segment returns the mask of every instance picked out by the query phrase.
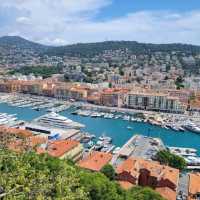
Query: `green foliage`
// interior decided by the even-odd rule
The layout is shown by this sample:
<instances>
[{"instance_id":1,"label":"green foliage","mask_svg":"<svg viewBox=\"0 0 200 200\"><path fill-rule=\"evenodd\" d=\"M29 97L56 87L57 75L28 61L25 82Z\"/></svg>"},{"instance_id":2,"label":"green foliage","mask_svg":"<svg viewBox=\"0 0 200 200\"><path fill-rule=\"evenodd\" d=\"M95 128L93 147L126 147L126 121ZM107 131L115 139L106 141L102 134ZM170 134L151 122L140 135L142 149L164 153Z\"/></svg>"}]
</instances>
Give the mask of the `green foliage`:
<instances>
[{"instance_id":1,"label":"green foliage","mask_svg":"<svg viewBox=\"0 0 200 200\"><path fill-rule=\"evenodd\" d=\"M199 46L188 45L180 44L150 44L140 43L133 41L106 41L108 42L88 43L81 43L77 44L58 47L56 47L48 48L44 53L48 55L61 56L66 55L71 56L88 57L92 57L96 55L98 55L102 53L106 50L113 50L113 51L121 49L125 50L126 49L137 55L142 54L150 54L154 52L164 52L168 53L174 51L184 52L183 53L187 52L191 54L199 54L200 50Z\"/></svg>"},{"instance_id":2,"label":"green foliage","mask_svg":"<svg viewBox=\"0 0 200 200\"><path fill-rule=\"evenodd\" d=\"M169 72L171 68L172 67L168 64L166 67L166 71Z\"/></svg>"},{"instance_id":3,"label":"green foliage","mask_svg":"<svg viewBox=\"0 0 200 200\"><path fill-rule=\"evenodd\" d=\"M0 47L7 48L9 49L15 47L19 48L21 50L32 50L35 52L40 53L41 56L44 55L62 56L65 55L71 56L90 57L97 55L101 53L106 50L111 50L128 49L134 54L149 54L152 52L168 52L177 51L189 54L199 54L200 52L200 47L198 46L183 44L150 44L140 43L133 41L112 41L93 43L77 44L64 46L54 47L50 46L46 46L32 42L16 36L6 36L0 38Z\"/></svg>"},{"instance_id":4,"label":"green foliage","mask_svg":"<svg viewBox=\"0 0 200 200\"><path fill-rule=\"evenodd\" d=\"M150 188L138 187L134 187L131 189L130 190L128 194L127 200L140 200L142 199L147 200L163 200L163 199L158 193L154 191Z\"/></svg>"},{"instance_id":5,"label":"green foliage","mask_svg":"<svg viewBox=\"0 0 200 200\"><path fill-rule=\"evenodd\" d=\"M10 70L10 74L20 73L24 75L34 74L34 75L38 76L42 76L44 78L50 77L51 75L61 73L62 71L62 67L57 67L41 66L37 66L35 67L23 67L19 69L15 69L11 71Z\"/></svg>"},{"instance_id":6,"label":"green foliage","mask_svg":"<svg viewBox=\"0 0 200 200\"><path fill-rule=\"evenodd\" d=\"M110 181L103 173L94 173L83 170L77 167L71 162L50 157L46 154L42 155L37 155L33 152L22 154L18 154L4 150L0 150L0 200L2 196L6 200L49 200L53 199L54 200L138 200L163 200L157 193L150 189L146 188L134 188L129 191L124 190L114 181ZM112 169L109 167L104 167L108 169Z\"/></svg>"},{"instance_id":7,"label":"green foliage","mask_svg":"<svg viewBox=\"0 0 200 200\"><path fill-rule=\"evenodd\" d=\"M103 174L99 173L82 172L80 177L81 181L81 184L84 185L85 188L89 195L89 199L94 200L120 200L124 199L122 195L126 193L114 182L109 181Z\"/></svg>"},{"instance_id":8,"label":"green foliage","mask_svg":"<svg viewBox=\"0 0 200 200\"><path fill-rule=\"evenodd\" d=\"M124 72L120 67L119 74L122 76L124 76Z\"/></svg>"},{"instance_id":9,"label":"green foliage","mask_svg":"<svg viewBox=\"0 0 200 200\"><path fill-rule=\"evenodd\" d=\"M185 160L181 157L171 153L170 152L166 150L161 150L163 151L159 151L156 156L157 159L161 164L168 165L175 168L182 170L185 169L186 165L186 164Z\"/></svg>"},{"instance_id":10,"label":"green foliage","mask_svg":"<svg viewBox=\"0 0 200 200\"><path fill-rule=\"evenodd\" d=\"M115 178L115 171L112 165L108 164L104 166L101 171L103 174L111 180L114 180Z\"/></svg>"},{"instance_id":11,"label":"green foliage","mask_svg":"<svg viewBox=\"0 0 200 200\"><path fill-rule=\"evenodd\" d=\"M178 77L177 78L175 82L177 89L185 88L184 87L183 82L184 84L184 79L180 76Z\"/></svg>"},{"instance_id":12,"label":"green foliage","mask_svg":"<svg viewBox=\"0 0 200 200\"><path fill-rule=\"evenodd\" d=\"M38 156L33 153L28 153L20 155L6 151L5 153L1 151L0 160L0 186L2 186L7 194L4 198L5 200L22 199L55 199L78 200L87 200L88 198L86 193L84 189L80 184L79 179L79 175L76 169L72 166L71 166L66 162L53 158L51 158L47 155Z\"/></svg>"}]
</instances>

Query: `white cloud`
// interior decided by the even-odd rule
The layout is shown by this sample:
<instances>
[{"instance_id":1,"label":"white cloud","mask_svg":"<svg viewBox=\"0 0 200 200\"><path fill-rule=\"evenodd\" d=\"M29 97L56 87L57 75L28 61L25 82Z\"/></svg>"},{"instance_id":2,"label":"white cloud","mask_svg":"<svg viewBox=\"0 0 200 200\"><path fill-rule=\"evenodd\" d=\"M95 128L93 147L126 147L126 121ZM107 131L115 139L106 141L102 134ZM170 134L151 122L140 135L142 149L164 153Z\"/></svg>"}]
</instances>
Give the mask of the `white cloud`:
<instances>
[{"instance_id":1,"label":"white cloud","mask_svg":"<svg viewBox=\"0 0 200 200\"><path fill-rule=\"evenodd\" d=\"M89 42L102 41L107 39L112 40L135 40L143 42L162 43L180 42L187 43L200 44L200 27L197 25L200 24L200 10L187 12L153 11L145 11L130 13L124 16L114 19L103 21L94 20L94 16L100 12L102 8L112 3L112 0L5 0L0 0L0 8L12 9L13 7L18 10L15 22L9 22L5 27L0 30L0 35L3 35L16 32L20 35L35 41L55 45L60 45L81 42Z\"/></svg>"},{"instance_id":2,"label":"white cloud","mask_svg":"<svg viewBox=\"0 0 200 200\"><path fill-rule=\"evenodd\" d=\"M31 22L30 18L26 17L18 17L16 20L16 22L21 24L30 25L31 23Z\"/></svg>"}]
</instances>

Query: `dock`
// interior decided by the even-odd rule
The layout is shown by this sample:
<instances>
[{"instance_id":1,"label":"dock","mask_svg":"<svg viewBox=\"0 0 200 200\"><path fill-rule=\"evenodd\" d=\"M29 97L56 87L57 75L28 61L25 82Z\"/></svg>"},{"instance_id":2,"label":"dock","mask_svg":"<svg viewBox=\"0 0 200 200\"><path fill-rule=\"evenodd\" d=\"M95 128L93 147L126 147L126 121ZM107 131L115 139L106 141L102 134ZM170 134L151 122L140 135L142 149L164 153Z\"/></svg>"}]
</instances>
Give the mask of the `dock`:
<instances>
[{"instance_id":1,"label":"dock","mask_svg":"<svg viewBox=\"0 0 200 200\"><path fill-rule=\"evenodd\" d=\"M127 157L139 157L145 159L152 159L153 156L156 155L157 152L163 149L165 149L165 147L162 141L158 138L153 138L145 136L139 135L134 135L121 149L119 152L120 156Z\"/></svg>"}]
</instances>

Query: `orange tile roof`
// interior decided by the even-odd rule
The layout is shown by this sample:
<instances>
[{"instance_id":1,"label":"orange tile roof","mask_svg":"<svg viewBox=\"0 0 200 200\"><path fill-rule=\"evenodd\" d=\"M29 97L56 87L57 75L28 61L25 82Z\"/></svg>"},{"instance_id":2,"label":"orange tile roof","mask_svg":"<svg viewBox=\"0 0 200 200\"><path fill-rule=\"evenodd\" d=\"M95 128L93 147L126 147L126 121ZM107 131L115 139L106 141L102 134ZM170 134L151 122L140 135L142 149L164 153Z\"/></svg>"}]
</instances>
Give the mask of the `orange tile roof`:
<instances>
[{"instance_id":1,"label":"orange tile roof","mask_svg":"<svg viewBox=\"0 0 200 200\"><path fill-rule=\"evenodd\" d=\"M12 141L7 145L9 149L17 152L21 152L27 149L25 148L28 147L32 148L39 144L43 144L43 143L47 142L47 138L40 136L33 136L26 138L26 140L17 139Z\"/></svg>"},{"instance_id":2,"label":"orange tile roof","mask_svg":"<svg viewBox=\"0 0 200 200\"><path fill-rule=\"evenodd\" d=\"M112 154L108 153L94 151L88 155L85 159L81 160L78 164L80 167L94 171L100 171L104 166L110 162L112 158Z\"/></svg>"},{"instance_id":3,"label":"orange tile roof","mask_svg":"<svg viewBox=\"0 0 200 200\"><path fill-rule=\"evenodd\" d=\"M200 193L200 173L196 173L195 175L195 173L191 173L190 175L189 173L189 197L190 195L189 200L195 200L195 198L191 197L194 195L198 193Z\"/></svg>"},{"instance_id":4,"label":"orange tile roof","mask_svg":"<svg viewBox=\"0 0 200 200\"><path fill-rule=\"evenodd\" d=\"M7 147L9 150L19 153L23 151L22 145L22 141L21 140L18 140L14 141L8 144Z\"/></svg>"},{"instance_id":5,"label":"orange tile roof","mask_svg":"<svg viewBox=\"0 0 200 200\"><path fill-rule=\"evenodd\" d=\"M127 190L133 187L135 185L127 181L117 181L122 188L126 190Z\"/></svg>"},{"instance_id":6,"label":"orange tile roof","mask_svg":"<svg viewBox=\"0 0 200 200\"><path fill-rule=\"evenodd\" d=\"M125 171L129 173L133 176L137 178L139 175L139 169L137 165L136 164L137 160L131 159L132 158L128 159L118 166L116 170L117 174L119 174Z\"/></svg>"},{"instance_id":7,"label":"orange tile roof","mask_svg":"<svg viewBox=\"0 0 200 200\"><path fill-rule=\"evenodd\" d=\"M48 140L48 138L47 137L39 136L32 136L28 138L29 145L32 147L34 147L39 144L43 144L47 142Z\"/></svg>"},{"instance_id":8,"label":"orange tile roof","mask_svg":"<svg viewBox=\"0 0 200 200\"><path fill-rule=\"evenodd\" d=\"M0 126L0 132L6 133L10 134L8 133L13 134L14 134L18 135L22 137L28 137L32 136L32 132L27 130L22 129L12 128L4 126Z\"/></svg>"},{"instance_id":9,"label":"orange tile roof","mask_svg":"<svg viewBox=\"0 0 200 200\"><path fill-rule=\"evenodd\" d=\"M154 189L164 198L167 200L176 200L176 191L173 190L167 187L162 187Z\"/></svg>"},{"instance_id":10,"label":"orange tile roof","mask_svg":"<svg viewBox=\"0 0 200 200\"><path fill-rule=\"evenodd\" d=\"M163 179L167 179L172 182L175 186L177 186L179 177L179 170L168 166L161 165L157 162L153 161L149 161L138 158L129 158L120 165L117 167L116 172L119 174L125 171L129 173L133 176L137 178L138 178L140 173L140 169L146 169L151 172L151 176L157 177L159 180Z\"/></svg>"},{"instance_id":11,"label":"orange tile roof","mask_svg":"<svg viewBox=\"0 0 200 200\"><path fill-rule=\"evenodd\" d=\"M102 94L114 94L121 93L125 93L129 92L129 89L121 88L106 88L108 89L104 89L102 92Z\"/></svg>"},{"instance_id":12,"label":"orange tile roof","mask_svg":"<svg viewBox=\"0 0 200 200\"><path fill-rule=\"evenodd\" d=\"M80 144L78 141L72 140L56 140L58 141L53 141L48 143L47 147L47 151L44 151L40 148L37 149L37 153L42 153L47 152L50 156L59 158L60 157L64 155L66 153L73 149Z\"/></svg>"}]
</instances>

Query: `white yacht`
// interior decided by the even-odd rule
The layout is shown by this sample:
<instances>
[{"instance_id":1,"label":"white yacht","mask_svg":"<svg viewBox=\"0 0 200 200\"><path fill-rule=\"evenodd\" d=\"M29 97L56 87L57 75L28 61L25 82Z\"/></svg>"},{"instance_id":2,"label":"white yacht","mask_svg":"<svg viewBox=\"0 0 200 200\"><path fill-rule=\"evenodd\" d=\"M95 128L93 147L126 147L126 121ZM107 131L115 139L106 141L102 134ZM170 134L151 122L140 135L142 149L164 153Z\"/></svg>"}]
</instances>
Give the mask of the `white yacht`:
<instances>
[{"instance_id":1,"label":"white yacht","mask_svg":"<svg viewBox=\"0 0 200 200\"><path fill-rule=\"evenodd\" d=\"M50 113L45 115L44 115L37 119L35 121L41 124L46 124L48 125L57 127L62 128L81 128L85 127L84 125L77 122L75 122L69 119L68 118L53 112Z\"/></svg>"},{"instance_id":2,"label":"white yacht","mask_svg":"<svg viewBox=\"0 0 200 200\"><path fill-rule=\"evenodd\" d=\"M200 134L200 127L199 127L193 123L188 123L188 124L184 126L184 128L192 132Z\"/></svg>"}]
</instances>

